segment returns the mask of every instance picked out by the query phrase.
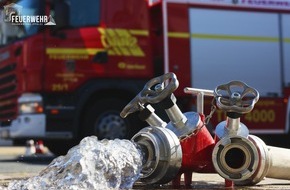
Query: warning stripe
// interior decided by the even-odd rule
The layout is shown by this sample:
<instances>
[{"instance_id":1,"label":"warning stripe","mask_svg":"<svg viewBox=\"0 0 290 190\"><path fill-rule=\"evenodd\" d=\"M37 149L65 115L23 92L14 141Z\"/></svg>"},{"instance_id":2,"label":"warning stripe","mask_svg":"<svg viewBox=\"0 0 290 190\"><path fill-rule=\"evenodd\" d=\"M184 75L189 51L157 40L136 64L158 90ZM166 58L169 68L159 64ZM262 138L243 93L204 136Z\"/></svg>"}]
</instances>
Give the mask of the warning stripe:
<instances>
[{"instance_id":1,"label":"warning stripe","mask_svg":"<svg viewBox=\"0 0 290 190\"><path fill-rule=\"evenodd\" d=\"M145 36L149 36L149 31L147 30L136 30L130 29L132 30L129 30L132 35Z\"/></svg>"},{"instance_id":2,"label":"warning stripe","mask_svg":"<svg viewBox=\"0 0 290 190\"><path fill-rule=\"evenodd\" d=\"M106 50L103 48L47 48L46 50L46 54L81 54L90 55L94 55L98 52L101 52Z\"/></svg>"},{"instance_id":3,"label":"warning stripe","mask_svg":"<svg viewBox=\"0 0 290 190\"><path fill-rule=\"evenodd\" d=\"M191 34L191 37L195 38L204 39L210 39L227 40L231 40L248 41L263 41L274 42L278 42L279 40L278 38L274 37L269 37L251 36L242 36L224 35L220 35L202 34Z\"/></svg>"},{"instance_id":4,"label":"warning stripe","mask_svg":"<svg viewBox=\"0 0 290 190\"><path fill-rule=\"evenodd\" d=\"M194 33L190 34L185 32L169 32L168 35L168 37L175 38L189 38L206 39L225 40L230 40L247 41L251 41L270 42L278 42L279 40L279 38L275 37L270 37L252 36L242 36L228 35L224 35L206 34L202 34ZM284 37L283 42L288 43L290 43L290 38L285 38Z\"/></svg>"},{"instance_id":5,"label":"warning stripe","mask_svg":"<svg viewBox=\"0 0 290 190\"><path fill-rule=\"evenodd\" d=\"M246 36L238 36L220 35L198 34L193 34L189 35L189 33L183 32L170 32L169 34L168 32L168 37L177 38L187 38L192 37L190 38L207 39L228 40L232 40L255 41L260 41L277 42L280 40L277 38L268 37ZM46 50L46 54L65 54L70 55L74 54L91 55L95 55L96 53L106 51L106 49L104 48L47 48ZM140 47L136 46L133 48L126 49L124 48L114 48L109 50L108 54L111 55L138 56L144 56L144 52L142 51ZM148 31L143 30L137 31L139 30L121 30L119 29L115 31L111 29L108 30L106 29L107 34L114 36L115 35L126 36L130 36L130 34L138 35L148 35ZM290 38L285 38L284 37L283 42L288 43L290 43Z\"/></svg>"},{"instance_id":6,"label":"warning stripe","mask_svg":"<svg viewBox=\"0 0 290 190\"><path fill-rule=\"evenodd\" d=\"M190 36L190 34L189 33L175 32L169 32L168 35L168 37L177 38L189 38Z\"/></svg>"},{"instance_id":7,"label":"warning stripe","mask_svg":"<svg viewBox=\"0 0 290 190\"><path fill-rule=\"evenodd\" d=\"M290 43L290 38L285 38L282 40L286 43Z\"/></svg>"}]
</instances>

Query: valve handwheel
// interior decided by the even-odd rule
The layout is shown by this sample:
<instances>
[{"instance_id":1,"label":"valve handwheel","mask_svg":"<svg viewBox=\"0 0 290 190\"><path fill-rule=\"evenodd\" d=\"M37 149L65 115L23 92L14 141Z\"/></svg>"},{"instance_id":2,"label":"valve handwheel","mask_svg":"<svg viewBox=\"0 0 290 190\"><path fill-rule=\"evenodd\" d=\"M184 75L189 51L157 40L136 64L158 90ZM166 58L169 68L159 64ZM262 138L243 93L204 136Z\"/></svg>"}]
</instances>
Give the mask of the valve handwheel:
<instances>
[{"instance_id":1,"label":"valve handwheel","mask_svg":"<svg viewBox=\"0 0 290 190\"><path fill-rule=\"evenodd\" d=\"M219 86L215 88L214 93L216 101L217 106L222 110L228 112L234 112L238 113L243 114L250 112L254 107L255 103L259 100L259 94L257 90L240 81L231 81L231 82Z\"/></svg>"},{"instance_id":2,"label":"valve handwheel","mask_svg":"<svg viewBox=\"0 0 290 190\"><path fill-rule=\"evenodd\" d=\"M130 114L140 110L142 106L146 103L152 103L152 104L160 102L172 93L178 88L179 84L179 83L175 74L171 72L170 72L163 75L152 79L146 83L142 91L137 94L137 96L126 105L120 114L123 118L127 117ZM169 83L163 88L165 89L159 89L157 90L152 88L159 84L161 85L165 84L166 80Z\"/></svg>"}]
</instances>

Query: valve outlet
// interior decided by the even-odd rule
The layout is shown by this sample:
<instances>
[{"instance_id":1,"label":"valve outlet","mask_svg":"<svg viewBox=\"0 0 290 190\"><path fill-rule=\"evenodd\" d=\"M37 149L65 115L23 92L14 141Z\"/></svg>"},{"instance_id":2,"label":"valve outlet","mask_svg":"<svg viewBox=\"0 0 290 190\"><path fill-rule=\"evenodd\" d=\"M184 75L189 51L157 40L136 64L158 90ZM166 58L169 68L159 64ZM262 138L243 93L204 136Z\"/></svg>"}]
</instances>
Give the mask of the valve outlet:
<instances>
[{"instance_id":1,"label":"valve outlet","mask_svg":"<svg viewBox=\"0 0 290 190\"><path fill-rule=\"evenodd\" d=\"M178 138L173 132L168 129L161 127L146 127L141 130L136 134L132 137L132 141L134 141L139 147L143 155L143 162L140 180L146 184L164 184L170 182L177 174L181 166L182 160L182 151L180 143Z\"/></svg>"},{"instance_id":2,"label":"valve outlet","mask_svg":"<svg viewBox=\"0 0 290 190\"><path fill-rule=\"evenodd\" d=\"M258 156L257 163L258 161L258 166L256 170L253 175L249 178L243 181L236 182L237 185L254 185L258 183L267 175L268 175L269 169L271 168L272 162L272 157L269 151L267 146L261 139L256 136L252 135L249 135L248 138L254 145L257 148L258 152Z\"/></svg>"},{"instance_id":3,"label":"valve outlet","mask_svg":"<svg viewBox=\"0 0 290 190\"><path fill-rule=\"evenodd\" d=\"M213 150L212 158L213 164L217 172L224 178L236 182L240 181L244 181L248 179L256 172L259 162L259 156L258 151L255 145L248 139L240 136L234 137L225 137L220 140L216 145Z\"/></svg>"}]
</instances>

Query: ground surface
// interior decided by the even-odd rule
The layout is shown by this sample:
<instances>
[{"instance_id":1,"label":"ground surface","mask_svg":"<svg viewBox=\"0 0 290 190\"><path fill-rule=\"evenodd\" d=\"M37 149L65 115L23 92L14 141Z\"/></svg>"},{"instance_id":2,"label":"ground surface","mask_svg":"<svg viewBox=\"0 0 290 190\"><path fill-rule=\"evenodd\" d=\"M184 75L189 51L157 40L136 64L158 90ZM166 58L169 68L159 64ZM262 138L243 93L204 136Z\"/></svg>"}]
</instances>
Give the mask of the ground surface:
<instances>
[{"instance_id":1,"label":"ground surface","mask_svg":"<svg viewBox=\"0 0 290 190\"><path fill-rule=\"evenodd\" d=\"M29 156L25 156L25 147L0 146L0 189L5 187L11 180L15 180L22 179L37 175L38 173L48 165L53 158L51 155ZM203 174L193 173L193 181L191 187L185 188L187 187L182 186L178 189L226 189L224 185L224 180L219 175L215 174ZM290 180L282 180L276 179L266 178L257 185L248 187L235 187L229 189L240 189L244 190L251 189L290 189ZM144 186L137 182L133 189L176 189L168 185L160 186Z\"/></svg>"}]
</instances>

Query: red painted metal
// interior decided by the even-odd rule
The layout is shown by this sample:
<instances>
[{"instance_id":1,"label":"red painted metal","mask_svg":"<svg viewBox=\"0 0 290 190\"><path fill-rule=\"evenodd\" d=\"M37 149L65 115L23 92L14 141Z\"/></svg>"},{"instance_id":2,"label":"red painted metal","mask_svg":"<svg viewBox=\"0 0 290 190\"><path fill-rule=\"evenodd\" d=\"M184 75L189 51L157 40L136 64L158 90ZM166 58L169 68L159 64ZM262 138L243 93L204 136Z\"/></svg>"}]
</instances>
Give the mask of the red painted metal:
<instances>
[{"instance_id":1,"label":"red painted metal","mask_svg":"<svg viewBox=\"0 0 290 190\"><path fill-rule=\"evenodd\" d=\"M172 182L173 187L177 187L181 185L180 182L181 175L184 174L184 178L185 186L190 186L192 181L192 172L205 173L216 173L212 163L212 151L215 145L215 142L211 135L207 129L204 125L204 115L200 115L202 122L201 121L197 127L199 129L196 133L185 139L181 141L182 151L183 156L182 159L182 165L178 175L176 177Z\"/></svg>"}]
</instances>

